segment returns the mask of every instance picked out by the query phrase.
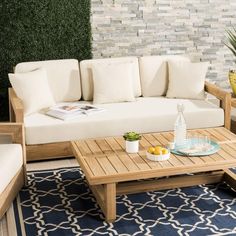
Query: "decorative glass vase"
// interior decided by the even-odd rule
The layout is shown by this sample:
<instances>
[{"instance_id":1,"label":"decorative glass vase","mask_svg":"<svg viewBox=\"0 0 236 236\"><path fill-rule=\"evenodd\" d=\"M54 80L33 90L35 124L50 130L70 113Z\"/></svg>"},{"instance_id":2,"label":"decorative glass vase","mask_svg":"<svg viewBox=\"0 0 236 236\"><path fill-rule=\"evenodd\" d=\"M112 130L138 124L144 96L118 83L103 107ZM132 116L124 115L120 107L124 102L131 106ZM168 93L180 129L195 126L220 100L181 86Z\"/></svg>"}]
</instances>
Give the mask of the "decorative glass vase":
<instances>
[{"instance_id":1,"label":"decorative glass vase","mask_svg":"<svg viewBox=\"0 0 236 236\"><path fill-rule=\"evenodd\" d=\"M229 73L229 80L233 93L235 97L236 95L236 71L234 70L230 70Z\"/></svg>"}]
</instances>

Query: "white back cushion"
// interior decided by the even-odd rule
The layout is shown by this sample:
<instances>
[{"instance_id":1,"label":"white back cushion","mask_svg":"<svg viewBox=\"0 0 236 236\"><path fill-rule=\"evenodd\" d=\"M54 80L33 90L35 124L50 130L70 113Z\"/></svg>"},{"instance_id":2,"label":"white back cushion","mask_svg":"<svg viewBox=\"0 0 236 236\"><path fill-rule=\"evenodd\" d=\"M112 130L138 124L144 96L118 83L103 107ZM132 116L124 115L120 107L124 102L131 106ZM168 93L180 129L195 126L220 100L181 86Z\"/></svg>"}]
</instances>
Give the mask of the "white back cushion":
<instances>
[{"instance_id":1,"label":"white back cushion","mask_svg":"<svg viewBox=\"0 0 236 236\"><path fill-rule=\"evenodd\" d=\"M82 96L84 100L89 101L93 100L93 83L92 70L92 66L96 64L107 65L115 63L134 63L133 70L133 86L135 98L141 96L141 88L139 70L138 58L136 57L123 57L121 58L115 58L97 59L85 60L80 62L81 79L82 85Z\"/></svg>"},{"instance_id":2,"label":"white back cushion","mask_svg":"<svg viewBox=\"0 0 236 236\"><path fill-rule=\"evenodd\" d=\"M81 97L81 88L79 68L78 61L75 59L65 59L61 60L40 61L30 62L25 62L17 64L15 70L16 73L22 73L31 71L41 67L45 68L50 88L52 92L54 98L56 102L73 101L79 100Z\"/></svg>"},{"instance_id":3,"label":"white back cushion","mask_svg":"<svg viewBox=\"0 0 236 236\"><path fill-rule=\"evenodd\" d=\"M175 55L166 55L162 56L147 56L141 57L139 58L140 76L141 80L142 94L144 97L161 96L165 95L167 91L168 85L168 61L187 61L191 62L189 58L185 56Z\"/></svg>"}]
</instances>

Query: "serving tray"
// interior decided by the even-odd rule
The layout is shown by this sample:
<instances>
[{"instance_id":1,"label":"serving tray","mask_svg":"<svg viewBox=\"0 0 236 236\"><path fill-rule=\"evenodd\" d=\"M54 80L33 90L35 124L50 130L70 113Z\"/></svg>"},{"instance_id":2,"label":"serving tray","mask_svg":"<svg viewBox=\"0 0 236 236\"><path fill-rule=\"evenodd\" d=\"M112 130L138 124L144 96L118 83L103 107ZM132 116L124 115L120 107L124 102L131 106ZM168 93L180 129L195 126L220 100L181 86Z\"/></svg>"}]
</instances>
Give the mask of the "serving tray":
<instances>
[{"instance_id":1,"label":"serving tray","mask_svg":"<svg viewBox=\"0 0 236 236\"><path fill-rule=\"evenodd\" d=\"M178 155L185 156L207 156L215 153L219 151L220 147L219 144L214 141L211 140L210 139L209 144L211 147L209 150L205 151L190 153L188 153L181 150L184 150L183 146L181 149L171 149L171 153ZM193 140L188 140L188 143L194 143L193 142ZM188 144L185 146L189 148L192 148L188 146L190 145Z\"/></svg>"}]
</instances>

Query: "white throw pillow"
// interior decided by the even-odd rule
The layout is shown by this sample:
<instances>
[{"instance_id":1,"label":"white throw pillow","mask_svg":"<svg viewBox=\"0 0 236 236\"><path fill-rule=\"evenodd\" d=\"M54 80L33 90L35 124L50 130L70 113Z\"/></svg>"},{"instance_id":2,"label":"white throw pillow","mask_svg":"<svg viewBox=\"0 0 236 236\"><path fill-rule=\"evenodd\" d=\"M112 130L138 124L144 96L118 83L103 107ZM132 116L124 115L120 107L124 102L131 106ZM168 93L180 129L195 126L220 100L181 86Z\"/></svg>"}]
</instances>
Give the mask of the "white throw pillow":
<instances>
[{"instance_id":1,"label":"white throw pillow","mask_svg":"<svg viewBox=\"0 0 236 236\"><path fill-rule=\"evenodd\" d=\"M88 101L92 101L93 99L94 88L93 83L93 75L92 71L93 65L97 64L102 65L113 64L118 64L133 63L133 88L135 97L137 97L141 96L141 89L140 78L139 67L138 58L136 57L119 57L117 58L106 58L94 59L84 60L80 62L81 81L82 89L82 94L83 100Z\"/></svg>"},{"instance_id":2,"label":"white throw pillow","mask_svg":"<svg viewBox=\"0 0 236 236\"><path fill-rule=\"evenodd\" d=\"M168 62L169 72L169 82L168 89L166 97L173 98L177 98L198 99L203 99L205 98L204 87L205 79L209 63L207 62L194 63L182 61L170 61Z\"/></svg>"},{"instance_id":3,"label":"white throw pillow","mask_svg":"<svg viewBox=\"0 0 236 236\"><path fill-rule=\"evenodd\" d=\"M29 72L25 73L22 73L8 74L12 86L18 97L23 101L24 109L24 114L27 115L39 111L40 109L49 107L54 105L55 103L54 99L53 97L48 83L46 70L42 68Z\"/></svg>"},{"instance_id":4,"label":"white throw pillow","mask_svg":"<svg viewBox=\"0 0 236 236\"><path fill-rule=\"evenodd\" d=\"M140 74L142 93L143 97L150 97L165 96L167 92L168 86L168 61L189 61L190 63L190 59L186 56L182 55L163 55L159 56L153 55L151 56L144 56L139 58L139 62Z\"/></svg>"},{"instance_id":5,"label":"white throw pillow","mask_svg":"<svg viewBox=\"0 0 236 236\"><path fill-rule=\"evenodd\" d=\"M26 62L22 62L16 65L15 69L15 73L24 73L32 71L39 68L44 68L47 73L47 78L50 88L52 94L56 102L71 102L79 100L81 97L81 90L80 71L79 67L78 60L74 59L63 59L59 60L38 61Z\"/></svg>"},{"instance_id":6,"label":"white throw pillow","mask_svg":"<svg viewBox=\"0 0 236 236\"><path fill-rule=\"evenodd\" d=\"M97 104L106 103L122 102L129 101L135 101L133 86L133 63L114 63L105 65L99 64L94 64L92 68L94 88L93 103Z\"/></svg>"}]
</instances>

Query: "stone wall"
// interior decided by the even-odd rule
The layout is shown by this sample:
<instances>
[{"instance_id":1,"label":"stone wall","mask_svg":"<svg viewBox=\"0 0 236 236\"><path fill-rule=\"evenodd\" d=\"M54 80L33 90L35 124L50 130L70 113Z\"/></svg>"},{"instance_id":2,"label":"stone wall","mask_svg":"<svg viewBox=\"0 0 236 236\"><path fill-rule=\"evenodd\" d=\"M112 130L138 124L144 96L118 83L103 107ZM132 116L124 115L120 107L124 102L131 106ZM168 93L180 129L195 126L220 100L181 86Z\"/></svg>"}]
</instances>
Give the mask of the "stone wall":
<instances>
[{"instance_id":1,"label":"stone wall","mask_svg":"<svg viewBox=\"0 0 236 236\"><path fill-rule=\"evenodd\" d=\"M229 68L236 68L232 54L223 44L223 40L225 40L225 29L236 25L236 0L92 0L92 14L91 18L92 28L93 58L114 57L133 55L137 56L148 55L175 54L187 54L191 57L193 61L210 61L211 65L208 74L208 78L217 82L220 86L224 87L228 86L227 76Z\"/></svg>"}]
</instances>

